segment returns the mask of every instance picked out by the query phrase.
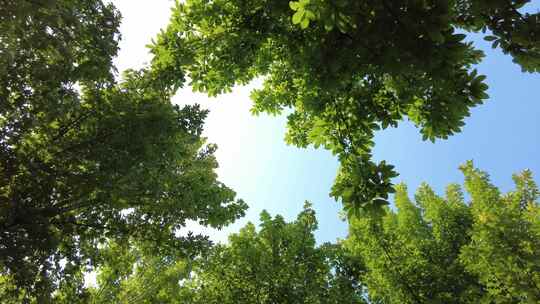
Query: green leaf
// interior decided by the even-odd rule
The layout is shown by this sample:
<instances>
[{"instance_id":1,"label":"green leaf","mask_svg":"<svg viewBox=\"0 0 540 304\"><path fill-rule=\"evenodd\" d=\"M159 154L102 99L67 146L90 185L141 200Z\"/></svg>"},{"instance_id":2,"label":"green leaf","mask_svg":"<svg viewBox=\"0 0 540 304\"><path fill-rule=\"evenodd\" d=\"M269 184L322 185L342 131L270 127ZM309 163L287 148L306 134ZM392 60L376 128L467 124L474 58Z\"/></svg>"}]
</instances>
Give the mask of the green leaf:
<instances>
[{"instance_id":1,"label":"green leaf","mask_svg":"<svg viewBox=\"0 0 540 304\"><path fill-rule=\"evenodd\" d=\"M486 78L486 76L484 75L480 75L476 77L475 81L478 82L483 82Z\"/></svg>"},{"instance_id":2,"label":"green leaf","mask_svg":"<svg viewBox=\"0 0 540 304\"><path fill-rule=\"evenodd\" d=\"M461 41L465 39L466 37L466 35L464 34L457 34L453 35L453 36L456 41Z\"/></svg>"},{"instance_id":3,"label":"green leaf","mask_svg":"<svg viewBox=\"0 0 540 304\"><path fill-rule=\"evenodd\" d=\"M308 18L304 18L301 22L300 25L302 29L304 29L308 27L309 25L309 20Z\"/></svg>"},{"instance_id":4,"label":"green leaf","mask_svg":"<svg viewBox=\"0 0 540 304\"><path fill-rule=\"evenodd\" d=\"M300 24L298 23L302 22L305 11L302 9L300 9L293 15L292 20L293 24Z\"/></svg>"},{"instance_id":5,"label":"green leaf","mask_svg":"<svg viewBox=\"0 0 540 304\"><path fill-rule=\"evenodd\" d=\"M289 4L290 8L295 11L296 11L300 8L300 4L298 2L294 1L290 1Z\"/></svg>"}]
</instances>

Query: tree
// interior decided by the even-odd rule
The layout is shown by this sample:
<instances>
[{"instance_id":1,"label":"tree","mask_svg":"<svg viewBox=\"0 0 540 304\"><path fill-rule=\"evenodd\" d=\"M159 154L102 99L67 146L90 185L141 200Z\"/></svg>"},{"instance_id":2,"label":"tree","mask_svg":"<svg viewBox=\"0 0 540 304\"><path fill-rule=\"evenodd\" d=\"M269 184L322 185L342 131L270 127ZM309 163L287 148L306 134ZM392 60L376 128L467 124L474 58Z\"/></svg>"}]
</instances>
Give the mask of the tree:
<instances>
[{"instance_id":1,"label":"tree","mask_svg":"<svg viewBox=\"0 0 540 304\"><path fill-rule=\"evenodd\" d=\"M150 248L143 246L134 246L126 244L110 243L100 253L105 261L97 271L97 286L87 289L88 298L85 303L91 303L95 304L104 303L185 303L182 301L183 289L179 282L187 277L190 271L190 261L195 255L199 255L203 252L207 252L209 243L198 251L180 255L174 252L166 254L155 255ZM68 301L64 303L72 303Z\"/></svg>"},{"instance_id":2,"label":"tree","mask_svg":"<svg viewBox=\"0 0 540 304\"><path fill-rule=\"evenodd\" d=\"M356 290L356 283L351 275L357 265L351 260L345 259L337 245L324 244L317 247L313 234L317 226L314 212L307 204L295 221L288 223L280 216L273 218L266 212L261 213L261 222L259 232L251 222L241 229L239 233L230 235L228 244L214 246L205 254L192 259L162 258L140 254L142 251L132 248L126 259L119 253L111 255L112 261L99 271L97 290L110 290L108 297L106 292L91 292L98 296L96 303L237 303L365 303Z\"/></svg>"},{"instance_id":3,"label":"tree","mask_svg":"<svg viewBox=\"0 0 540 304\"><path fill-rule=\"evenodd\" d=\"M407 188L403 185L398 186L395 199L396 211L387 208L383 217L368 216L352 219L350 223L350 234L344 245L348 254L362 260L367 270L359 278L365 285L371 300L376 303L536 303L540 300L540 253L534 249L540 247L540 206L538 200L538 190L528 170L514 176L516 190L503 195L489 181L487 174L475 169L470 162L460 168L465 176L465 187L471 198L470 203L465 203L462 192L457 184L448 186L445 198L437 196L428 185L422 185L415 196L416 204L407 197Z\"/></svg>"},{"instance_id":4,"label":"tree","mask_svg":"<svg viewBox=\"0 0 540 304\"><path fill-rule=\"evenodd\" d=\"M540 302L540 245L540 206L538 200L540 193L532 177L532 173L527 170L518 175L513 176L516 187L515 191L502 195L499 190L489 183L488 175L475 169L469 163L462 168L466 177L465 186L471 197L471 211L474 217L474 221L471 231L471 242L462 249L460 259L468 271L478 276L479 280L487 289L487 299L499 303L536 303Z\"/></svg>"},{"instance_id":5,"label":"tree","mask_svg":"<svg viewBox=\"0 0 540 304\"><path fill-rule=\"evenodd\" d=\"M33 298L40 303L46 303L56 289L72 283L82 288L82 273L99 264L98 249L108 241L148 242L155 252L194 246L191 238L180 238L175 235L190 219L214 227L221 227L242 216L246 206L242 200L235 200L235 193L216 179L215 145L206 145L201 133L206 112L195 106L180 107L171 104L170 99L175 90L151 70L127 71L119 83L113 77L112 57L116 55L120 15L112 5L95 1L3 1L0 10L0 149L0 287L3 300L11 290L13 298L28 301Z\"/></svg>"},{"instance_id":6,"label":"tree","mask_svg":"<svg viewBox=\"0 0 540 304\"><path fill-rule=\"evenodd\" d=\"M188 78L195 91L205 92L213 96L230 90L235 84L245 84L257 77L265 78L263 88L252 91L253 113L280 114L285 108L294 110L288 117L287 142L298 146L323 146L339 156L341 167L331 194L344 202L346 208L354 213L363 207L375 207L387 204L388 194L393 192L392 178L398 174L386 162L374 163L370 156L374 131L396 125L406 117L416 123L425 139L445 138L461 130L470 109L488 98L485 77L472 68L481 60L483 53L464 40L466 36L456 30L492 32L484 38L512 56L525 71L538 72L540 68L540 14L522 13L518 11L529 0L432 0L426 1L390 0L347 1L302 0L296 1L188 0L175 6L169 26L159 36L151 48L154 54L153 65L172 84L179 86Z\"/></svg>"}]
</instances>

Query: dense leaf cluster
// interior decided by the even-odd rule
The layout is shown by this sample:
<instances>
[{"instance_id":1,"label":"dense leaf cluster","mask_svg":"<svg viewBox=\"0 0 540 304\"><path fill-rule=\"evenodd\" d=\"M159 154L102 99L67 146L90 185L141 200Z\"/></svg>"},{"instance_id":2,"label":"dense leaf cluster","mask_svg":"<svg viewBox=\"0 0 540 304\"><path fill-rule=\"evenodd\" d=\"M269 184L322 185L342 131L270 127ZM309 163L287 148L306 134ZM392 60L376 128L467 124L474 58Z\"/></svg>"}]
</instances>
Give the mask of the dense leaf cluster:
<instances>
[{"instance_id":1,"label":"dense leaf cluster","mask_svg":"<svg viewBox=\"0 0 540 304\"><path fill-rule=\"evenodd\" d=\"M377 303L538 303L540 299L540 253L537 249L540 245L540 211L539 192L528 170L514 177L517 190L503 194L489 182L487 174L474 168L470 162L461 168L465 176L465 187L471 200L466 203L459 186L455 184L448 186L445 197L440 197L426 184L422 185L415 195L415 203L409 199L405 185L398 186L395 198L396 211L388 209L382 218L366 216L350 221L350 234L344 245L350 254L363 260L367 270L360 279L365 285L371 301Z\"/></svg>"},{"instance_id":2,"label":"dense leaf cluster","mask_svg":"<svg viewBox=\"0 0 540 304\"><path fill-rule=\"evenodd\" d=\"M246 205L241 201L235 201L235 193L218 181L214 169L218 166L213 155L215 146L205 144L201 134L206 113L197 106L178 107L170 103L170 96L175 92L149 70L125 72L121 83L114 80L111 62L117 51L119 14L113 6L97 1L3 1L0 7L0 159L0 273L3 279L15 282L18 291L27 291L44 296L37 301L44 303L54 290L66 281L75 280L80 269L90 269L98 263L97 252L107 239L130 239L158 244L160 251L170 247L188 246L191 240L176 237L176 233L189 219L218 228L243 215Z\"/></svg>"},{"instance_id":3,"label":"dense leaf cluster","mask_svg":"<svg viewBox=\"0 0 540 304\"><path fill-rule=\"evenodd\" d=\"M5 0L0 2L0 302L5 303L458 303L540 303L540 193L528 170L514 177L517 190L503 195L489 181L488 176L468 163L462 167L470 200L467 204L458 185L450 185L443 199L423 184L412 202L403 185L394 188L391 179L398 174L384 160L376 164L371 158L373 132L396 125L405 118L414 121L425 139L445 138L459 131L470 109L487 99L485 77L473 70L484 54L465 41L465 31L487 33L485 37L528 72L540 71L540 15L519 12L529 0L300 0L296 1L244 0L188 0L175 6L171 22L150 47L155 56L150 67L137 71L127 70L118 81L112 61L118 50L120 14L112 4L98 0ZM293 223L263 211L259 230L251 223L230 237L228 244L212 245L205 236L181 233L189 220L220 229L244 214L246 204L216 178L215 145L207 144L201 134L206 113L197 106L171 105L171 98L188 78L193 89L214 96L259 77L264 79L263 87L252 92L253 112L275 114L289 110L287 142L301 147L322 146L337 154L342 165L330 194L342 201L349 217L350 234L342 243L317 245L313 233L318 228L314 212L308 204ZM85 288L85 273L96 270L97 286ZM383 207L396 189L395 208Z\"/></svg>"},{"instance_id":4,"label":"dense leaf cluster","mask_svg":"<svg viewBox=\"0 0 540 304\"><path fill-rule=\"evenodd\" d=\"M485 38L514 58L526 71L535 72L540 68L540 14L522 14L517 10L529 1L500 0L496 1L444 0L416 1L407 0L391 1L386 0L350 1L303 0L297 1L189 0L176 5L169 25L153 44L153 66L180 85L187 76L194 90L214 95L229 91L235 84L244 84L257 77L264 77L264 86L252 92L253 113L279 114L285 109L293 109L288 118L287 142L299 146L323 146L339 156L342 166L332 195L343 200L345 207L355 213L360 207L377 206L387 202L388 194L393 191L391 180L397 173L386 163L374 163L371 158L374 131L396 125L406 117L416 124L425 139L445 138L461 130L469 110L487 98L485 76L477 74L474 67L484 55L465 40L464 31L491 31Z\"/></svg>"},{"instance_id":5,"label":"dense leaf cluster","mask_svg":"<svg viewBox=\"0 0 540 304\"><path fill-rule=\"evenodd\" d=\"M181 303L206 304L219 303L227 304L262 303L366 303L356 286L356 280L352 272L357 266L342 253L340 246L330 244L316 245L314 234L317 224L314 212L307 203L295 221L288 223L280 216L273 218L266 212L261 213L261 221L259 229L249 223L237 233L230 235L228 244L214 246L207 254L189 259L169 256L159 257L145 255L143 250L132 248L129 253L114 244L105 250L111 258L106 267L101 268L98 277L98 286L90 291L90 299L92 303Z\"/></svg>"},{"instance_id":6,"label":"dense leaf cluster","mask_svg":"<svg viewBox=\"0 0 540 304\"><path fill-rule=\"evenodd\" d=\"M195 255L188 258L171 255L157 256L140 247L124 248L113 242L102 252L107 262L99 270L97 287L89 289L85 303L278 303L368 303L391 304L448 303L538 303L540 299L540 206L540 192L528 170L514 176L517 189L504 194L491 184L487 175L468 163L461 168L465 176L465 188L470 198L467 203L459 185L448 185L445 197L438 196L426 183L421 186L412 200L408 197L406 185L398 185L395 197L395 209L387 208L377 210L378 214L368 211L350 220L349 236L336 244L316 245L313 233L318 228L314 211L307 205L294 221L288 223L280 216L272 218L265 211L261 215L259 229L249 223L237 233L230 235L228 243L214 246L202 255Z\"/></svg>"}]
</instances>

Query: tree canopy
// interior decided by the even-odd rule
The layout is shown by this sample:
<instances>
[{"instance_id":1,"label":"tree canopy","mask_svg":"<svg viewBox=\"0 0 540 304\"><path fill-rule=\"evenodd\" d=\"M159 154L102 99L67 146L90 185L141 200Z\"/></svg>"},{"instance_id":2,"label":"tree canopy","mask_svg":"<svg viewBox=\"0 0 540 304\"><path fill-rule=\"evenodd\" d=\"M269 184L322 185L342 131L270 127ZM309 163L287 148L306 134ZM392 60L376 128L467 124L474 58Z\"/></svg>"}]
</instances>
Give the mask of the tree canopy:
<instances>
[{"instance_id":1,"label":"tree canopy","mask_svg":"<svg viewBox=\"0 0 540 304\"><path fill-rule=\"evenodd\" d=\"M510 56L527 72L538 72L540 68L540 14L522 13L518 10L530 1L524 0L443 0L413 1L407 0L335 1L313 0L285 1L255 0L188 0L176 4L169 26L159 36L151 48L154 54L153 67L175 86L181 86L187 78L195 91L205 92L212 96L229 91L237 84L245 84L257 77L264 78L264 86L252 92L253 113L279 114L285 109L290 109L286 141L297 146L323 146L339 156L341 167L331 193L335 198L340 198L353 214L363 207L379 206L388 203L388 194L394 191L391 179L398 174L384 161L376 163L371 158L374 131L396 125L406 117L416 124L425 139L445 138L460 131L471 108L487 99L485 78L473 68L484 55L467 41L464 32L486 32L485 38Z\"/></svg>"},{"instance_id":2,"label":"tree canopy","mask_svg":"<svg viewBox=\"0 0 540 304\"><path fill-rule=\"evenodd\" d=\"M308 203L294 221L288 222L278 215L272 218L267 212L261 213L259 227L249 223L238 232L230 235L228 243L215 245L193 252L191 256L179 255L173 251L157 256L144 244L110 242L100 252L103 261L98 269L97 285L79 293L70 285L63 286L55 299L58 303L224 303L377 303L381 304L436 303L536 303L540 300L540 254L537 249L540 245L540 193L529 170L513 176L517 188L505 194L490 183L488 175L468 163L460 167L465 177L466 196L457 184L448 185L444 197L437 195L426 183L421 186L412 200L408 197L406 185L398 184L395 199L395 208L386 207L376 216L367 212L349 220L349 237L334 244L316 244L314 233L318 224L313 210Z\"/></svg>"},{"instance_id":3,"label":"tree canopy","mask_svg":"<svg viewBox=\"0 0 540 304\"><path fill-rule=\"evenodd\" d=\"M516 190L504 194L489 182L488 175L468 163L460 168L465 176L465 185L470 201L466 203L460 187L454 184L448 186L445 197L439 197L426 183L419 188L413 201L409 199L405 185L398 185L395 200L396 210L387 209L383 217L366 216L350 220L349 238L343 243L347 253L363 261L367 270L359 279L366 287L370 300L374 303L537 303L540 299L540 253L537 249L540 245L540 193L532 178L530 170L514 176Z\"/></svg>"},{"instance_id":4,"label":"tree canopy","mask_svg":"<svg viewBox=\"0 0 540 304\"><path fill-rule=\"evenodd\" d=\"M45 303L54 291L66 281L74 280L81 269L90 270L99 263L98 250L108 240L124 240L154 243L156 251L187 247L199 237L182 238L175 235L190 220L219 228L242 216L246 206L243 201L235 199L235 193L217 180L214 170L217 166L213 153L217 147L206 144L201 134L206 112L195 106L178 107L169 101L175 91L150 70L127 71L120 82L115 80L112 59L118 48L120 15L112 5L96 1L4 1L0 7L0 136L0 270L3 282L14 282L19 297L26 298L25 294L39 294L38 303Z\"/></svg>"},{"instance_id":5,"label":"tree canopy","mask_svg":"<svg viewBox=\"0 0 540 304\"><path fill-rule=\"evenodd\" d=\"M313 234L318 225L313 211L307 203L295 221L287 222L280 215L273 218L266 212L261 213L261 221L259 229L249 223L237 233L230 235L228 244L218 244L205 253L190 259L169 257L158 257L145 255L143 250L132 248L128 254L118 246L109 246L107 255L111 257L107 266L100 269L98 276L98 286L90 292L93 303L186 303L201 304L222 303L226 304L249 303L365 303L356 286L356 282L352 274L358 265L343 255L339 245L327 244L317 245Z\"/></svg>"},{"instance_id":6,"label":"tree canopy","mask_svg":"<svg viewBox=\"0 0 540 304\"><path fill-rule=\"evenodd\" d=\"M426 140L444 139L460 130L471 108L488 99L485 77L473 69L484 55L466 40L466 32L483 32L494 48L499 48L526 72L540 72L540 15L520 12L529 0L302 0L296 1L244 0L189 0L175 5L169 26L149 45L154 57L150 65L138 70L127 70L119 77L112 62L118 51L120 14L108 0L3 0L0 6L0 299L5 303L402 303L540 303L540 193L528 170L514 176L517 190L504 194L489 182L488 175L468 163L462 166L469 203L457 185L450 185L444 198L424 184L412 201L404 185L393 186L394 166L371 160L374 131L396 126L406 118L414 122ZM259 229L249 223L224 244L213 245L206 236L183 233L189 221L220 228L243 216L247 205L216 177L215 145L207 144L202 134L206 112L196 105L177 106L170 99L188 80L193 89L214 96L261 77L265 84L252 92L253 113L289 114L286 141L299 147L322 146L336 154L342 163L330 195L342 200L349 219L349 237L334 244L317 244L313 236L318 224L309 203L293 222L262 212ZM85 273L97 271L97 287L85 287ZM395 208L384 206L395 191Z\"/></svg>"}]
</instances>

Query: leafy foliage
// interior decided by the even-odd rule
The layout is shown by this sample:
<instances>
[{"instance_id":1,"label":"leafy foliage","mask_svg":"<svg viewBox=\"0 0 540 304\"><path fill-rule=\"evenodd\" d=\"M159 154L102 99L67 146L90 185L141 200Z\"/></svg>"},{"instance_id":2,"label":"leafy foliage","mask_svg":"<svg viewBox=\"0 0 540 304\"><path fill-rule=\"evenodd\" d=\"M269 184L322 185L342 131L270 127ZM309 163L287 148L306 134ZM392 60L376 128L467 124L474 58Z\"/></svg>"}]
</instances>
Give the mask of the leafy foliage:
<instances>
[{"instance_id":1,"label":"leafy foliage","mask_svg":"<svg viewBox=\"0 0 540 304\"><path fill-rule=\"evenodd\" d=\"M518 175L513 176L516 187L516 191L505 194L500 194L499 190L489 183L487 174L474 169L469 163L461 169L466 177L465 187L471 196L471 210L474 219L471 235L471 242L462 249L461 259L467 270L477 275L479 279L486 287L488 294L485 298L498 303L538 303L540 299L540 246L540 208L538 199L540 193L533 179L530 171L525 171Z\"/></svg>"},{"instance_id":2,"label":"leafy foliage","mask_svg":"<svg viewBox=\"0 0 540 304\"><path fill-rule=\"evenodd\" d=\"M179 255L173 251L166 254L155 255L150 248L142 246L129 246L129 244L109 243L100 253L104 261L103 265L98 270L96 286L88 289L88 302L97 304L102 303L180 303L183 295L182 288L178 281L188 276L190 271L190 265L189 261L193 254L197 254L208 249L209 242L205 244L201 243L202 247L190 253Z\"/></svg>"},{"instance_id":3,"label":"leafy foliage","mask_svg":"<svg viewBox=\"0 0 540 304\"><path fill-rule=\"evenodd\" d=\"M378 303L538 303L540 299L540 221L539 192L528 170L514 177L518 190L504 195L489 182L488 176L468 163L462 167L471 201L467 205L457 185L449 186L445 199L438 196L425 184L411 202L404 186L397 187L396 211L382 207L394 189L390 179L397 175L390 164L370 160L374 131L396 125L406 117L416 123L425 139L445 138L460 130L470 109L487 98L485 78L473 69L483 55L456 30L491 32L484 38L509 55L527 72L540 71L539 14L523 14L518 11L528 0L347 1L191 0L176 5L170 25L151 46L155 57L150 68L125 73L121 81L115 80L112 60L118 49L120 15L113 6L98 0L4 1L0 7L0 295L3 303L129 303L135 301L146 303L366 303L365 296ZM351 234L344 244L316 244L313 234L318 225L309 204L293 223L262 213L259 232L252 223L230 237L230 244L213 246L204 236L177 236L189 220L219 228L242 216L247 205L216 178L215 145L207 145L201 135L206 112L195 106L172 106L170 98L188 77L194 89L214 96L258 77L265 77L264 87L253 92L253 112L276 114L290 108L286 141L301 147L321 145L339 156L342 165L331 194L342 199L350 217ZM98 288L84 288L84 272L98 269Z\"/></svg>"},{"instance_id":4,"label":"leafy foliage","mask_svg":"<svg viewBox=\"0 0 540 304\"><path fill-rule=\"evenodd\" d=\"M372 301L378 303L538 303L540 299L540 254L537 249L540 244L540 206L538 200L538 190L528 170L514 176L516 190L503 195L489 181L487 174L475 169L470 162L462 167L465 178L465 187L471 198L471 202L466 204L459 186L455 185L448 186L445 198L437 196L426 184L422 185L415 196L415 203L409 199L405 185L398 186L395 199L396 211L388 209L383 217L368 216L352 219L350 223L350 235L344 245L349 254L362 260L367 270L359 279L364 283Z\"/></svg>"},{"instance_id":5,"label":"leafy foliage","mask_svg":"<svg viewBox=\"0 0 540 304\"><path fill-rule=\"evenodd\" d=\"M111 62L117 50L119 14L113 6L97 1L4 1L0 8L0 70L0 131L0 270L3 292L13 291L12 297L26 301L35 294L37 303L46 303L54 290L63 288L67 283L82 287L82 272L98 265L98 250L107 240L147 242L155 245L156 251L189 246L191 240L176 237L175 233L190 219L215 227L222 227L242 215L246 206L244 202L235 200L235 193L217 180L214 170L217 166L213 153L217 147L206 144L201 136L202 126L206 113L197 106L178 107L169 102L174 90L151 70L127 71L121 83L115 82Z\"/></svg>"},{"instance_id":6,"label":"leafy foliage","mask_svg":"<svg viewBox=\"0 0 540 304\"><path fill-rule=\"evenodd\" d=\"M108 266L100 270L98 290L104 290L101 286L119 286L108 290L114 291L112 296L103 301L106 292L100 292L97 303L183 303L357 303L365 303L356 290L356 283L352 274L356 266L353 261L345 259L338 245L325 244L316 246L313 233L317 226L314 212L307 204L295 221L287 224L280 215L272 219L266 211L261 214L260 232L252 224L248 224L237 233L230 236L228 245L216 245L205 255L191 259L157 258L132 254L126 259L120 254L112 254ZM117 282L114 284L106 284L106 282ZM132 272L133 262L136 267Z\"/></svg>"},{"instance_id":7,"label":"leafy foliage","mask_svg":"<svg viewBox=\"0 0 540 304\"><path fill-rule=\"evenodd\" d=\"M461 130L469 110L487 98L485 77L472 68L484 55L474 48L457 29L472 31L492 31L486 38L514 58L526 71L535 72L540 69L540 25L539 14L522 14L517 9L530 1L523 0L473 1L469 0L395 1L302 0L296 1L244 0L189 0L177 4L167 30L161 33L153 45L153 67L161 73L174 85L181 85L187 76L195 91L205 92L212 96L229 91L235 84L245 84L258 76L265 79L263 88L252 92L253 113L280 114L286 107L294 110L288 117L287 142L299 146L323 146L339 156L342 166L331 195L342 199L352 215L362 207L377 207L387 202L388 196L393 190L391 179L397 175L390 164L372 162L370 156L374 131L394 126L407 116L419 127L424 139L445 138Z\"/></svg>"}]
</instances>

